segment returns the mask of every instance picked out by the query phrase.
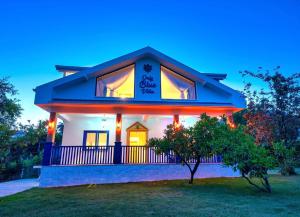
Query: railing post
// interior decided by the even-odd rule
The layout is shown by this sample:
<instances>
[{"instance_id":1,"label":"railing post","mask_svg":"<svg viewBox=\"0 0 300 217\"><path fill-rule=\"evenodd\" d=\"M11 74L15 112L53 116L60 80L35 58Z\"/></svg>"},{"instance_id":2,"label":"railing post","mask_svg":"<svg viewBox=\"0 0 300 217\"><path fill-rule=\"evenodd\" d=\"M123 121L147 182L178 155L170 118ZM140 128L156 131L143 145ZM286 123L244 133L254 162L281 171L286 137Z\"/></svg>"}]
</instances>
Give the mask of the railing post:
<instances>
[{"instance_id":1,"label":"railing post","mask_svg":"<svg viewBox=\"0 0 300 217\"><path fill-rule=\"evenodd\" d=\"M177 164L181 163L181 159L177 154L175 157L175 163Z\"/></svg>"},{"instance_id":2,"label":"railing post","mask_svg":"<svg viewBox=\"0 0 300 217\"><path fill-rule=\"evenodd\" d=\"M116 164L121 164L122 152L122 142L115 142L114 150L114 154L113 163Z\"/></svg>"},{"instance_id":3,"label":"railing post","mask_svg":"<svg viewBox=\"0 0 300 217\"><path fill-rule=\"evenodd\" d=\"M46 142L44 145L44 150L42 164L44 166L48 166L50 165L51 157L51 152L53 143L51 142Z\"/></svg>"}]
</instances>

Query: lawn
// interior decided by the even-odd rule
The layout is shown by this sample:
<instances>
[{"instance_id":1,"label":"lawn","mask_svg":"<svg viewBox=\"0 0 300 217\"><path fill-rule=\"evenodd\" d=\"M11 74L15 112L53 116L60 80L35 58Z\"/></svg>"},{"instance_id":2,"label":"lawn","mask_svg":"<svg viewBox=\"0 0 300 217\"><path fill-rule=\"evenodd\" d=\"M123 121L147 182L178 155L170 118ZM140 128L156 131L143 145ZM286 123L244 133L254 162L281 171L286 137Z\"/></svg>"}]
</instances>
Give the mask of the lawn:
<instances>
[{"instance_id":1,"label":"lawn","mask_svg":"<svg viewBox=\"0 0 300 217\"><path fill-rule=\"evenodd\" d=\"M208 216L231 216L229 217L256 216L300 216L300 176L286 177L275 175L271 177L271 182L274 190L272 194L262 193L257 191L240 178L224 178L196 180L194 185L189 185L186 180L137 183L85 186L44 189L34 189L11 196L0 199L0 217L11 216L95 216Z\"/></svg>"}]
</instances>

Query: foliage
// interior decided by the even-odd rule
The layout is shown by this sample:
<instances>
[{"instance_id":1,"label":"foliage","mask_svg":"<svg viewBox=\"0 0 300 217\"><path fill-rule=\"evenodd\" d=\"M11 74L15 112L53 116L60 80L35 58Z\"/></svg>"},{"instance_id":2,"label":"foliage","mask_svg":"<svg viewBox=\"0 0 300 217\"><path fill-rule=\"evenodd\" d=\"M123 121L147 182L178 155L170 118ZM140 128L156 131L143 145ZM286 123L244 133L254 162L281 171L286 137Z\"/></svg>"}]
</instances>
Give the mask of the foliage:
<instances>
[{"instance_id":1,"label":"foliage","mask_svg":"<svg viewBox=\"0 0 300 217\"><path fill-rule=\"evenodd\" d=\"M217 130L220 125L217 118L213 118L206 115L207 114L202 114L200 120L196 122L195 126L188 129L183 126L168 125L167 128L164 132L163 138L153 138L149 140L149 145L157 147L159 152L169 153L170 151L174 151L177 156L179 156L180 160L188 167L191 175L189 183L193 184L193 179L196 172L200 163L201 157L205 157L214 154L214 146L211 144L214 144L217 137ZM195 164L191 163L191 160L195 160Z\"/></svg>"},{"instance_id":2,"label":"foliage","mask_svg":"<svg viewBox=\"0 0 300 217\"><path fill-rule=\"evenodd\" d=\"M15 123L17 118L21 115L21 110L22 110L18 100L14 97L17 93L16 89L14 87L10 82L9 84L8 78L4 78L0 79L0 125L4 125L8 127L10 129L12 129Z\"/></svg>"},{"instance_id":3,"label":"foliage","mask_svg":"<svg viewBox=\"0 0 300 217\"><path fill-rule=\"evenodd\" d=\"M21 108L18 100L14 97L17 93L13 85L9 82L7 78L2 78L0 81L0 180L7 170L16 170L17 166L16 162L10 160L12 156L11 151L11 146L10 142L11 138L15 133L16 127L16 119L20 116L21 112Z\"/></svg>"},{"instance_id":4,"label":"foliage","mask_svg":"<svg viewBox=\"0 0 300 217\"><path fill-rule=\"evenodd\" d=\"M263 71L260 67L257 73L246 71L242 72L243 76L250 76L261 80L266 83L268 87L267 90L262 90L258 93L254 91L252 94L257 100L253 100L248 96L249 101L254 103L257 110L262 111L272 117L272 123L274 127L274 133L275 141L280 142L282 140L285 146L294 146L298 136L298 130L300 127L300 87L299 83L300 73L296 73L290 76L285 76L279 72L280 67L275 67L273 75L267 70ZM246 86L251 86L251 84L247 84Z\"/></svg>"},{"instance_id":5,"label":"foliage","mask_svg":"<svg viewBox=\"0 0 300 217\"><path fill-rule=\"evenodd\" d=\"M20 115L22 110L17 99L13 98L17 93L13 85L9 82L7 78L0 79L0 180L4 180L30 176L34 173L32 166L35 165L40 164L42 157L43 144L45 141L47 133L47 121L40 121L35 125L29 122L26 124L17 124L17 119ZM63 124L59 124L56 136L56 143L61 144Z\"/></svg>"},{"instance_id":6,"label":"foliage","mask_svg":"<svg viewBox=\"0 0 300 217\"><path fill-rule=\"evenodd\" d=\"M296 173L294 169L295 164L296 162L295 157L296 159L296 155L295 148L287 147L282 144L284 143L274 143L272 149L274 157L275 156L277 164L280 168L280 171L282 175L291 175L291 174L295 175Z\"/></svg>"},{"instance_id":7,"label":"foliage","mask_svg":"<svg viewBox=\"0 0 300 217\"><path fill-rule=\"evenodd\" d=\"M253 137L250 135L244 132L244 127L230 128L225 125L220 130L218 143L216 143L217 147L217 152L222 155L223 161L224 164L231 167L235 170L240 171L242 177L246 179L249 183L258 189L267 192L271 192L271 187L268 178L268 170L275 167L275 160L273 157L265 147L256 145ZM253 180L253 178L257 178L261 180L261 185L256 184Z\"/></svg>"},{"instance_id":8,"label":"foliage","mask_svg":"<svg viewBox=\"0 0 300 217\"><path fill-rule=\"evenodd\" d=\"M298 131L300 128L300 87L299 83L300 73L295 73L290 76L286 76L279 71L281 67L276 67L272 74L267 70L263 70L261 66L257 72L244 71L240 73L244 76L249 76L256 78L264 82L267 86L266 90L263 89L259 92L255 91L251 91L251 84L249 83L245 85L245 92L248 102L248 106L246 114L244 116L247 122L247 131L256 138L256 144L271 145L273 142L278 143L282 142L287 149L294 149L290 147L296 147L298 143ZM294 168L290 164L284 164L286 168L289 165L292 167L281 170L284 174L294 174Z\"/></svg>"}]
</instances>

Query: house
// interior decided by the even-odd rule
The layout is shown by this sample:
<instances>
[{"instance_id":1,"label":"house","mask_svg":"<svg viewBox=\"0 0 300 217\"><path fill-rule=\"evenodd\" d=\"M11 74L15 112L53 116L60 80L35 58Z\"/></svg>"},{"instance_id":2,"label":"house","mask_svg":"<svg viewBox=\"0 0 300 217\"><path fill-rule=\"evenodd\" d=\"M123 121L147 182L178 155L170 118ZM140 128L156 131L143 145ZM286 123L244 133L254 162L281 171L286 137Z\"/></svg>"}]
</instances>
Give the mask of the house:
<instances>
[{"instance_id":1,"label":"house","mask_svg":"<svg viewBox=\"0 0 300 217\"><path fill-rule=\"evenodd\" d=\"M213 116L227 115L230 125L235 125L232 121L232 114L245 108L245 99L241 93L223 84L227 74L201 73L177 61L150 47L144 48L112 60L92 67L85 67L56 65L56 69L62 73L62 78L46 83L35 88L35 104L49 113L49 121L47 142L45 146L43 164L40 181L42 187L98 183L106 183L185 178L182 176L188 176L174 154L157 154L153 148L147 147L147 140L152 137L161 137L166 126L171 123L192 126L203 112ZM223 166L218 156L213 156L202 159L204 164L199 168L201 172L197 177L233 176L238 175L230 169ZM64 123L62 146L55 146L54 141L57 118L61 119Z\"/></svg>"}]
</instances>

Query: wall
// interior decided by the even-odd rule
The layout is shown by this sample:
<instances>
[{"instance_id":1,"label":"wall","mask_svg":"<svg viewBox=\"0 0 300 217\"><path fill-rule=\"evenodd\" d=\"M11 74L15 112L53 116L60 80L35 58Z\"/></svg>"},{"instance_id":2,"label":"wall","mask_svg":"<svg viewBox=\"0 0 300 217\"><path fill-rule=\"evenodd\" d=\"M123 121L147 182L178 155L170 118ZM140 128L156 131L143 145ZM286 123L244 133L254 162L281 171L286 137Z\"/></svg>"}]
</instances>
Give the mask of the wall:
<instances>
[{"instance_id":1,"label":"wall","mask_svg":"<svg viewBox=\"0 0 300 217\"><path fill-rule=\"evenodd\" d=\"M104 117L103 115L68 115L64 122L64 128L62 144L67 146L68 145L82 145L83 141L83 134L84 130L109 130L109 145L114 145L115 139L115 131L116 123L115 115L109 115ZM154 116L132 115L122 115L122 133L121 138L123 146L127 144L127 134L126 130L128 127L136 122L139 122L148 128L148 138L157 137L161 137L163 134L163 132L167 125L173 122L173 116ZM107 121L103 121L104 118Z\"/></svg>"},{"instance_id":2,"label":"wall","mask_svg":"<svg viewBox=\"0 0 300 217\"><path fill-rule=\"evenodd\" d=\"M109 145L114 145L115 139L115 125L116 120L115 115L95 115L69 114L65 116L63 137L62 144L67 146L70 145L81 146L83 143L83 134L84 130L109 130ZM121 140L123 145L127 145L127 134L126 129L130 126L136 122L138 122L145 126L148 130L148 138L157 137L162 137L167 125L173 123L173 116L169 116L165 115L164 116L154 115L122 115L122 131ZM180 116L180 121L185 127L189 127L193 126L198 119L198 116Z\"/></svg>"},{"instance_id":3,"label":"wall","mask_svg":"<svg viewBox=\"0 0 300 217\"><path fill-rule=\"evenodd\" d=\"M115 139L115 117L114 115L104 116L103 115L99 116L93 115L94 116L84 115L68 115L66 119L64 121L64 128L63 135L62 144L68 146L72 145L77 146L81 146L83 143L83 134L84 130L109 130L109 143L110 145L114 145Z\"/></svg>"},{"instance_id":4,"label":"wall","mask_svg":"<svg viewBox=\"0 0 300 217\"><path fill-rule=\"evenodd\" d=\"M88 166L43 166L41 169L41 174L39 179L40 187L47 187L70 186L88 184L122 183L134 182L167 180L188 179L190 175L187 167L177 164L159 164L153 165L110 165ZM232 169L221 164L200 164L197 172L195 178L227 177L238 177L239 173L233 171Z\"/></svg>"}]
</instances>

